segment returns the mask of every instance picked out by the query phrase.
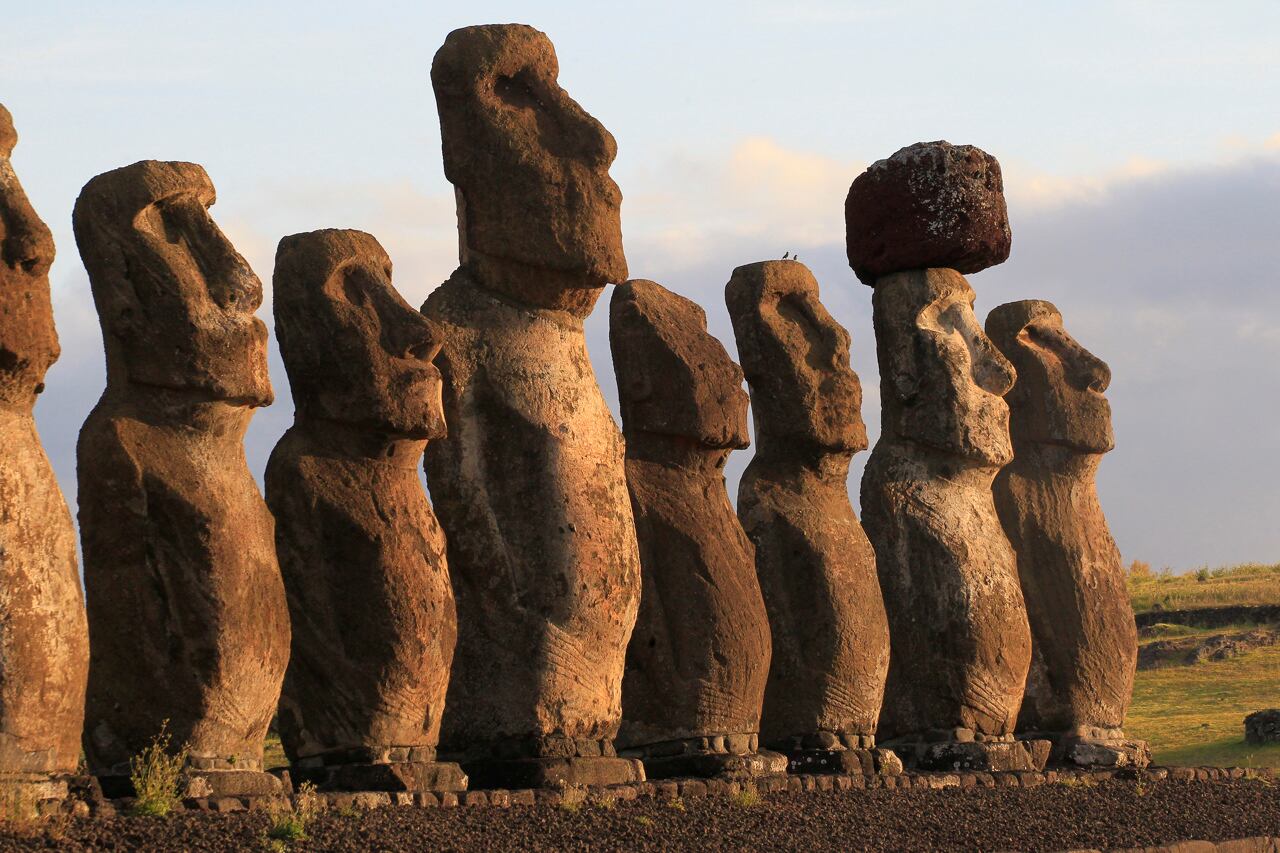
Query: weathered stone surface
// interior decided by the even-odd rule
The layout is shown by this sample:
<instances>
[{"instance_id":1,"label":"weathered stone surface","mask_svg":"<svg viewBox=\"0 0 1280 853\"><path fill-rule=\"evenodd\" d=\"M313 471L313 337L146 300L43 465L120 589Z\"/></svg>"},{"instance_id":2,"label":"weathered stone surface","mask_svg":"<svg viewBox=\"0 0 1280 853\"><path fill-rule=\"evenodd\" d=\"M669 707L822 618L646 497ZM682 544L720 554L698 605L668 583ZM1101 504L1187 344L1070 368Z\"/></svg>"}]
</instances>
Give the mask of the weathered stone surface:
<instances>
[{"instance_id":1,"label":"weathered stone surface","mask_svg":"<svg viewBox=\"0 0 1280 853\"><path fill-rule=\"evenodd\" d=\"M276 520L276 543L292 619L292 654L284 682L279 722L282 744L292 762L323 755L345 764L352 750L368 754L359 758L410 768L394 777L403 784L432 782L436 777L406 763L412 750L434 760L457 631L455 608L445 557L445 541L416 470L428 440L445 438L439 371L431 363L440 346L438 333L393 289L390 258L372 236L358 231L325 230L285 237L279 246L273 283L276 330L296 407L295 422L275 447L266 471L266 496ZM360 783L370 790L415 790L369 783L376 769L324 779L325 786Z\"/></svg>"},{"instance_id":2,"label":"weathered stone surface","mask_svg":"<svg viewBox=\"0 0 1280 853\"><path fill-rule=\"evenodd\" d=\"M773 655L760 730L765 744L783 750L815 746L807 741L825 735L831 747L855 737L857 746L873 746L889 661L889 635L872 547L850 504L846 479L852 455L868 446L860 410L863 391L849 363L849 334L833 319L819 300L818 284L806 266L794 261L769 261L736 268L726 288L726 301L752 396L757 451L739 483L738 513L756 552L756 565L772 631Z\"/></svg>"},{"instance_id":3,"label":"weathered stone surface","mask_svg":"<svg viewBox=\"0 0 1280 853\"><path fill-rule=\"evenodd\" d=\"M1245 742L1259 744L1280 742L1280 709L1269 709L1253 712L1244 719Z\"/></svg>"},{"instance_id":4,"label":"weathered stone surface","mask_svg":"<svg viewBox=\"0 0 1280 853\"><path fill-rule=\"evenodd\" d=\"M242 439L254 409L273 400L266 364L266 326L253 315L262 299L261 283L205 210L215 199L214 187L200 165L145 161L97 176L86 185L75 205L73 224L101 323L107 358L107 388L81 430L78 447L79 505L91 643L84 746L90 769L99 774L127 772L127 760L151 742L166 719L175 745L186 743L193 758L217 758L248 770L260 769L265 732L275 710L289 652L288 613L273 540L273 521L247 467Z\"/></svg>"},{"instance_id":5,"label":"weathered stone surface","mask_svg":"<svg viewBox=\"0 0 1280 853\"><path fill-rule=\"evenodd\" d=\"M1030 633L1013 553L996 513L990 487L998 470L1011 459L1007 407L1002 398L1014 383L1015 371L985 335L972 312L973 292L961 274L947 268L893 274L876 283L873 306L882 401L882 431L861 483L863 523L874 547L890 628L892 650L880 737L916 737L965 730L970 736L1011 735L1022 697L1031 655Z\"/></svg>"},{"instance_id":6,"label":"weathered stone surface","mask_svg":"<svg viewBox=\"0 0 1280 853\"><path fill-rule=\"evenodd\" d=\"M72 519L36 430L32 407L44 387L45 373L61 353L52 314L48 272L55 256L51 231L33 210L9 160L18 138L8 110L0 104L0 774L69 773L75 770L79 757L89 653L86 619L77 566L75 533Z\"/></svg>"},{"instance_id":7,"label":"weathered stone surface","mask_svg":"<svg viewBox=\"0 0 1280 853\"><path fill-rule=\"evenodd\" d=\"M731 451L749 445L743 373L716 338L707 333L705 313L698 305L648 280L634 280L617 287L610 303L610 341L626 442L626 471L640 549L643 588L639 616L627 651L623 690L623 722L618 744L626 748L687 738L717 738L709 752L725 752L724 740L746 743L738 735L757 732L770 659L769 625L755 570L754 554L726 493L722 470ZM714 761L688 766L692 772L718 766Z\"/></svg>"},{"instance_id":8,"label":"weathered stone surface","mask_svg":"<svg viewBox=\"0 0 1280 853\"><path fill-rule=\"evenodd\" d=\"M559 759L561 744L603 742L594 755L580 755L553 770L531 766L527 776L549 784L578 772L594 779L632 773L636 763L606 761L618 726L625 649L635 620L640 590L639 559L623 464L622 438L601 394L586 351L582 322L606 281L626 277L619 234L619 197L606 171L615 148L607 132L556 86L554 52L545 36L525 26L471 27L451 33L433 65L447 173L458 189L462 266L422 306L445 336L440 358L449 439L428 444L425 462L432 498L448 539L448 560L458 608L459 635L441 735L441 754L461 756L468 774L477 779L476 761L500 760L503 774L521 759ZM602 762L600 775L584 768L592 761Z\"/></svg>"},{"instance_id":9,"label":"weathered stone surface","mask_svg":"<svg viewBox=\"0 0 1280 853\"><path fill-rule=\"evenodd\" d=\"M488 289L525 305L566 310L584 316L590 313L605 283L621 283L627 276L619 213L622 195L607 171L617 154L614 137L558 85L558 60L548 36L530 26L513 24L468 27L451 32L433 60L431 75L441 123L445 175L455 187L458 210L460 259Z\"/></svg>"},{"instance_id":10,"label":"weathered stone surface","mask_svg":"<svg viewBox=\"0 0 1280 853\"><path fill-rule=\"evenodd\" d=\"M875 162L852 182L845 206L847 251L851 267L864 284L875 286L878 278L892 273L940 267L970 274L1005 261L1010 254L1011 240L1000 167L995 158L975 147L938 141L907 146L886 159Z\"/></svg>"},{"instance_id":11,"label":"weathered stone surface","mask_svg":"<svg viewBox=\"0 0 1280 853\"><path fill-rule=\"evenodd\" d=\"M1103 395L1111 379L1108 366L1078 344L1064 329L1061 314L1048 301L1026 300L998 306L987 318L986 333L1016 368L1017 381L1007 396L1014 457L993 482L997 511L1015 552L1033 638L1033 661L1018 728L1088 738L1094 729L1120 729L1131 699L1138 649L1137 634L1120 554L1111 536L1096 492L1095 477L1102 455L1114 447L1109 404Z\"/></svg>"}]
</instances>

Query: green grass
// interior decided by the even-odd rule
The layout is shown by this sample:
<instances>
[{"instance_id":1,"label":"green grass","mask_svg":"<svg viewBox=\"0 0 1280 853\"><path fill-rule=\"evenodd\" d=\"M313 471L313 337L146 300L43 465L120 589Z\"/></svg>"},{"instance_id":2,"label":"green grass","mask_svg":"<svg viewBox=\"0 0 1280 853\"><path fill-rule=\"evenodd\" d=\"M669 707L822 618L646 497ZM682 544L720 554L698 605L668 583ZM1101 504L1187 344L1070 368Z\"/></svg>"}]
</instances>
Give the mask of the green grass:
<instances>
[{"instance_id":1,"label":"green grass","mask_svg":"<svg viewBox=\"0 0 1280 853\"><path fill-rule=\"evenodd\" d=\"M1171 765L1261 766L1280 767L1280 745L1264 746L1244 744L1242 719L1253 711L1280 705L1280 647L1263 647L1234 658L1188 666L1141 671L1137 673L1133 701L1125 727L1127 735L1149 741L1156 763Z\"/></svg>"},{"instance_id":2,"label":"green grass","mask_svg":"<svg viewBox=\"0 0 1280 853\"><path fill-rule=\"evenodd\" d=\"M1159 607L1164 610L1241 605L1280 604L1280 564L1266 565L1253 563L1215 569L1205 568L1185 574L1174 574L1166 569L1154 573L1146 563L1134 562L1128 570L1128 588L1135 612L1146 612Z\"/></svg>"}]
</instances>

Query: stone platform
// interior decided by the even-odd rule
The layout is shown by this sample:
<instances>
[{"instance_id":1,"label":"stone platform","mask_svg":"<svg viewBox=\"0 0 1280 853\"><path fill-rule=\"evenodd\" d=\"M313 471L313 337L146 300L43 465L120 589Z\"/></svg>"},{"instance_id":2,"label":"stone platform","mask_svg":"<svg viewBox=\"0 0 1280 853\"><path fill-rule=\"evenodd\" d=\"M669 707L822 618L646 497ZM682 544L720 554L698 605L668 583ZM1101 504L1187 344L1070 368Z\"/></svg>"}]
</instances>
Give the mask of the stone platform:
<instances>
[{"instance_id":1,"label":"stone platform","mask_svg":"<svg viewBox=\"0 0 1280 853\"><path fill-rule=\"evenodd\" d=\"M883 745L897 754L907 768L932 771L1042 771L1049 762L1053 745L1049 739L1018 739L1009 738L981 740L943 740L937 741L917 740L888 742Z\"/></svg>"},{"instance_id":2,"label":"stone platform","mask_svg":"<svg viewBox=\"0 0 1280 853\"><path fill-rule=\"evenodd\" d=\"M642 761L648 779L660 779L687 777L735 779L743 780L786 773L788 768L787 756L760 748L757 733L732 733L687 738L629 747L620 751L620 755Z\"/></svg>"},{"instance_id":3,"label":"stone platform","mask_svg":"<svg viewBox=\"0 0 1280 853\"><path fill-rule=\"evenodd\" d=\"M396 762L329 764L315 766L306 766L300 763L290 768L290 774L294 784L311 783L320 791L455 792L467 790L468 778L459 765L451 762Z\"/></svg>"}]
</instances>

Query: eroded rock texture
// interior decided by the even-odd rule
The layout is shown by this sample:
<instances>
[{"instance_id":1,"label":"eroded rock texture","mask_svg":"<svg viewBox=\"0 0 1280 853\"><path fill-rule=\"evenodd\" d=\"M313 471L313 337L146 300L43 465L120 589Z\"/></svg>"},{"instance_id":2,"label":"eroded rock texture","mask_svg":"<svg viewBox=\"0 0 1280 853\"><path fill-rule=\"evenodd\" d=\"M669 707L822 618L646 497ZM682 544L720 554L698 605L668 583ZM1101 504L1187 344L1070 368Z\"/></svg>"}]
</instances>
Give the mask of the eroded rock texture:
<instances>
[{"instance_id":1,"label":"eroded rock texture","mask_svg":"<svg viewBox=\"0 0 1280 853\"><path fill-rule=\"evenodd\" d=\"M380 775L408 789L459 787L458 768L434 764L457 628L454 603L445 558L445 539L423 489L417 468L428 440L445 438L439 371L430 363L440 348L438 333L393 289L390 258L372 236L358 231L327 230L285 237L278 247L273 285L276 329L296 408L295 422L276 445L266 471L266 498L276 520L276 542L292 621L292 653L281 698L279 728L284 748L298 774L326 786L358 774L367 790Z\"/></svg>"},{"instance_id":2,"label":"eroded rock texture","mask_svg":"<svg viewBox=\"0 0 1280 853\"><path fill-rule=\"evenodd\" d=\"M817 282L807 267L795 261L768 261L736 268L726 288L726 300L752 399L757 451L739 483L738 513L756 552L756 565L772 629L773 655L760 731L766 745L785 748L873 747L889 661L889 636L872 547L850 504L847 481L851 456L868 446L860 410L862 395L859 379L850 367L849 336L821 304Z\"/></svg>"},{"instance_id":3,"label":"eroded rock texture","mask_svg":"<svg viewBox=\"0 0 1280 853\"><path fill-rule=\"evenodd\" d=\"M84 746L90 769L97 774L118 775L167 721L175 744L188 743L193 769L260 770L265 732L275 710L289 652L289 618L274 545L273 520L246 465L242 438L255 408L273 401L266 360L267 328L254 314L262 299L261 282L208 215L216 193L203 168L191 163L144 161L97 176L86 185L74 207L74 230L101 323L107 359L107 389L82 428L78 445L79 507L91 641L91 655Z\"/></svg>"},{"instance_id":4,"label":"eroded rock texture","mask_svg":"<svg viewBox=\"0 0 1280 853\"><path fill-rule=\"evenodd\" d=\"M1008 397L1014 457L993 482L996 507L1015 552L1034 640L1032 668L1018 728L1097 740L1123 740L1120 730L1131 698L1137 655L1137 634L1119 551L1112 539L1097 494L1094 478L1103 454L1114 448L1110 408L1104 393L1111 379L1108 366L1076 342L1064 328L1060 312L1048 301L1026 300L998 306L987 318L986 333L1015 366L1018 379Z\"/></svg>"},{"instance_id":5,"label":"eroded rock texture","mask_svg":"<svg viewBox=\"0 0 1280 853\"><path fill-rule=\"evenodd\" d=\"M749 445L742 371L708 330L702 308L651 281L633 280L617 288L610 303L610 343L618 384L626 448L626 473L641 551L642 607L627 652L621 745L645 752L650 775L673 775L686 756L702 754L682 770L719 772L734 759L726 757L756 752L761 706L770 661L770 631L754 565L754 554L724 488L723 467L732 451ZM662 773L658 766L672 765L673 774Z\"/></svg>"},{"instance_id":6,"label":"eroded rock texture","mask_svg":"<svg viewBox=\"0 0 1280 853\"><path fill-rule=\"evenodd\" d=\"M874 164L853 181L845 203L849 263L862 283L874 286L878 277L895 272L943 267L970 274L1007 260L1012 245L1003 191L1002 174L997 160L977 147L937 142L913 144Z\"/></svg>"},{"instance_id":7,"label":"eroded rock texture","mask_svg":"<svg viewBox=\"0 0 1280 853\"><path fill-rule=\"evenodd\" d=\"M48 272L55 255L50 231L32 208L9 160L18 138L8 111L0 104L0 775L67 773L75 771L79 756L88 663L88 635L77 564L75 534L71 516L38 436L32 411L38 394L43 391L46 370L58 359L60 350L52 314Z\"/></svg>"},{"instance_id":8,"label":"eroded rock texture","mask_svg":"<svg viewBox=\"0 0 1280 853\"><path fill-rule=\"evenodd\" d=\"M966 741L1008 738L1013 732L1030 661L1030 634L1013 552L998 519L991 495L991 481L1012 456L1004 396L1015 381L1014 369L987 338L972 312L973 292L961 274L946 268L893 274L876 281L873 304L882 401L882 433L866 468L861 487L862 520L873 544L890 627L892 653L881 726L887 736Z\"/></svg>"},{"instance_id":9,"label":"eroded rock texture","mask_svg":"<svg viewBox=\"0 0 1280 853\"><path fill-rule=\"evenodd\" d=\"M451 33L433 61L432 76L441 122L445 169L458 198L461 267L422 306L443 333L444 410L450 437L428 445L424 459L433 501L448 538L448 558L458 609L459 635L441 735L441 753L460 756L477 785L490 773L507 785L625 781L641 773L638 763L611 757L619 722L624 655L638 607L640 575L633 519L625 482L622 438L604 401L587 355L582 323L605 284L627 275L620 234L620 193L606 171L616 151L612 136L559 87L554 49L544 34L523 25L468 27Z\"/></svg>"}]
</instances>

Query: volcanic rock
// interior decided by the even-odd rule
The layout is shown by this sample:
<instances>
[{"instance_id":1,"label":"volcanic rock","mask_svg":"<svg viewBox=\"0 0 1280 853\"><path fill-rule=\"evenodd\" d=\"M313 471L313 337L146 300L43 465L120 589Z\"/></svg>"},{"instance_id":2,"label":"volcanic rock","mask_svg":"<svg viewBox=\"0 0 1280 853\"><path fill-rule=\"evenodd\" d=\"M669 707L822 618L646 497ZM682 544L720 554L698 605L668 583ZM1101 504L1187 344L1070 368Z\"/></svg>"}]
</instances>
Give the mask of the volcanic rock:
<instances>
[{"instance_id":1,"label":"volcanic rock","mask_svg":"<svg viewBox=\"0 0 1280 853\"><path fill-rule=\"evenodd\" d=\"M523 25L468 27L451 33L433 62L432 75L440 115L446 174L456 187L461 267L427 299L422 311L443 331L443 348L437 363L444 377L444 409L450 437L427 445L424 462L435 507L448 538L448 561L458 609L459 635L441 735L441 755L458 756L475 784L523 787L561 782L603 784L641 778L640 762L614 758L625 651L635 620L640 590L639 556L625 479L622 438L605 402L588 359L582 322L607 282L625 279L626 265L620 242L620 194L606 171L616 151L612 137L558 86L554 49L544 34Z\"/></svg>"},{"instance_id":2,"label":"volcanic rock","mask_svg":"<svg viewBox=\"0 0 1280 853\"><path fill-rule=\"evenodd\" d=\"M850 265L861 282L875 287L878 278L897 272L943 267L970 274L1003 262L1010 255L1011 239L1000 168L996 158L975 147L938 141L907 146L886 159L875 162L852 182L845 204L847 252Z\"/></svg>"},{"instance_id":3,"label":"volcanic rock","mask_svg":"<svg viewBox=\"0 0 1280 853\"><path fill-rule=\"evenodd\" d=\"M773 658L765 698L760 732L765 745L782 750L872 748L889 664L889 634L872 547L850 503L846 480L852 455L868 446L861 410L862 392L859 379L850 367L849 336L822 305L816 280L806 266L794 261L768 261L736 268L726 288L726 301L752 397L757 452L739 482L738 513L755 548L756 564L772 631ZM805 756L804 766L822 762L822 756Z\"/></svg>"},{"instance_id":4,"label":"volcanic rock","mask_svg":"<svg viewBox=\"0 0 1280 853\"><path fill-rule=\"evenodd\" d=\"M1119 550L1111 536L1096 492L1095 477L1102 455L1115 447L1109 405L1104 393L1112 377L1108 366L1081 346L1064 329L1061 315L1054 305L1035 299L1000 305L987 316L986 333L1017 370L1017 381L1007 396L1014 457L994 481L994 497L1003 526L1015 550L1033 638L1033 662L1018 729L1080 738L1095 730L1120 730L1131 699L1138 651L1137 633Z\"/></svg>"},{"instance_id":5,"label":"volcanic rock","mask_svg":"<svg viewBox=\"0 0 1280 853\"><path fill-rule=\"evenodd\" d=\"M873 306L882 402L882 432L862 479L863 524L873 545L888 617L892 652L881 725L881 736L927 740L992 742L1012 736L1031 657L1030 633L1014 555L995 510L990 488L997 471L1012 458L1004 396L1014 383L1015 371L982 331L972 311L973 292L961 274L949 269L928 269L886 276L876 284Z\"/></svg>"},{"instance_id":6,"label":"volcanic rock","mask_svg":"<svg viewBox=\"0 0 1280 853\"><path fill-rule=\"evenodd\" d=\"M626 470L639 543L643 586L639 616L627 651L620 746L645 756L649 777L751 771L757 768L730 755L754 752L770 655L769 625L755 570L753 549L740 525L725 488L723 468L731 451L749 446L743 372L706 328L706 315L698 305L648 280L634 280L617 287L610 303L610 343L618 384L626 450ZM780 760L773 772L786 770Z\"/></svg>"},{"instance_id":7,"label":"volcanic rock","mask_svg":"<svg viewBox=\"0 0 1280 853\"><path fill-rule=\"evenodd\" d=\"M435 786L442 774L398 765L433 765L458 626L445 557L445 540L416 471L427 441L445 438L439 371L431 364L441 345L429 322L391 286L391 261L373 236L357 231L325 230L283 238L278 249L273 283L276 330L296 407L295 422L275 447L266 471L266 498L276 519L276 542L292 620L292 653L284 683L279 724L282 743L298 777L326 786L346 782L370 791L373 777L406 789ZM456 790L461 771L450 765L446 788Z\"/></svg>"},{"instance_id":8,"label":"volcanic rock","mask_svg":"<svg viewBox=\"0 0 1280 853\"><path fill-rule=\"evenodd\" d=\"M10 785L14 774L63 774L75 772L79 758L89 654L86 619L77 563L75 531L69 511L37 433L33 410L37 395L44 390L45 373L61 354L53 319L48 273L54 258L54 245L50 231L33 209L9 161L18 138L8 111L0 104L0 778Z\"/></svg>"},{"instance_id":9,"label":"volcanic rock","mask_svg":"<svg viewBox=\"0 0 1280 853\"><path fill-rule=\"evenodd\" d=\"M189 163L145 161L97 176L86 185L74 207L73 228L89 277L106 347L107 388L81 430L78 447L79 507L91 644L84 747L90 770L97 775L127 775L129 759L150 744L166 722L174 743L187 745L192 768L260 771L265 733L275 710L289 653L288 613L274 545L274 523L246 464L242 438L255 408L273 401L266 360L267 329L253 314L262 301L261 282L208 215L215 189L201 166Z\"/></svg>"}]
</instances>

